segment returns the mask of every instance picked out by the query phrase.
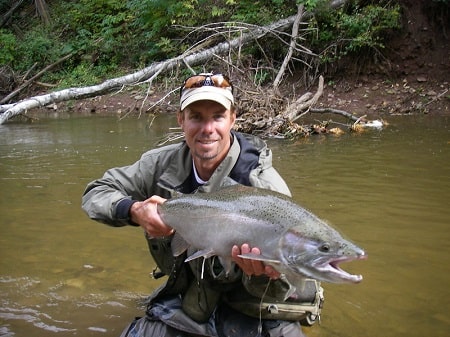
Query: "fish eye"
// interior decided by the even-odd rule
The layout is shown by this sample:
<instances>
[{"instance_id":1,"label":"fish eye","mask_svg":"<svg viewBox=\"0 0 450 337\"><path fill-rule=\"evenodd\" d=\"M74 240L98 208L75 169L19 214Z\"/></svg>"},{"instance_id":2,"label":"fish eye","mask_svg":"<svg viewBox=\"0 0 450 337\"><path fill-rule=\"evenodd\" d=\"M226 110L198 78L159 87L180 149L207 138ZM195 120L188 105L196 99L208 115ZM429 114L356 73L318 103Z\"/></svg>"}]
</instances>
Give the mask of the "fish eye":
<instances>
[{"instance_id":1,"label":"fish eye","mask_svg":"<svg viewBox=\"0 0 450 337\"><path fill-rule=\"evenodd\" d=\"M325 252L329 252L330 248L330 245L328 243L324 243L319 249L320 251Z\"/></svg>"}]
</instances>

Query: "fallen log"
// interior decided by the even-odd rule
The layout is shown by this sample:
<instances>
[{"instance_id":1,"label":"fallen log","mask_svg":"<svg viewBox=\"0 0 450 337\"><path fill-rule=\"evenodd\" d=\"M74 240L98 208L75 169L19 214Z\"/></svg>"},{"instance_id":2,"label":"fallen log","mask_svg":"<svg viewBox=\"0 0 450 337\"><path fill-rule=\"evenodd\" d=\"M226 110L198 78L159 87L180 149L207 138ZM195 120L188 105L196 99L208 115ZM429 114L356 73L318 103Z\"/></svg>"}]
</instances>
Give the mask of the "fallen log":
<instances>
[{"instance_id":1,"label":"fallen log","mask_svg":"<svg viewBox=\"0 0 450 337\"><path fill-rule=\"evenodd\" d=\"M299 18L299 15L294 15L266 26L249 29L247 33L242 34L238 37L230 41L226 41L218 44L214 47L196 52L189 50L185 53L177 57L162 62L156 63L134 73L120 77L107 80L99 84L86 87L78 87L65 89L58 91L25 99L12 105L0 106L0 124L4 123L11 118L25 112L30 109L42 107L53 103L57 103L62 101L82 99L106 94L124 87L128 85L135 85L145 83L150 80L156 74L162 72L167 72L184 63L188 68L192 65L197 65L203 63L209 59L215 57L228 54L231 49L239 49L245 44L252 40L256 40L270 33L276 34L284 30L293 25L294 21ZM334 0L330 2L330 8L337 8L345 4L346 0ZM306 12L300 16L304 19L311 19L312 13Z\"/></svg>"},{"instance_id":2,"label":"fallen log","mask_svg":"<svg viewBox=\"0 0 450 337\"><path fill-rule=\"evenodd\" d=\"M182 63L193 65L200 64L217 55L227 54L230 49L237 48L253 39L257 39L272 31L279 29L284 29L293 23L295 16L291 16L270 25L258 28L230 41L222 42L211 48L190 54L183 54L177 57L161 62L155 63L137 72L105 81L101 84L85 87L69 88L43 95L34 96L16 103L4 111L0 105L0 124L2 124L14 116L26 111L26 110L45 106L49 104L75 99L82 99L102 95L121 88L127 85L134 85L144 83L157 73L164 71L170 71Z\"/></svg>"}]
</instances>

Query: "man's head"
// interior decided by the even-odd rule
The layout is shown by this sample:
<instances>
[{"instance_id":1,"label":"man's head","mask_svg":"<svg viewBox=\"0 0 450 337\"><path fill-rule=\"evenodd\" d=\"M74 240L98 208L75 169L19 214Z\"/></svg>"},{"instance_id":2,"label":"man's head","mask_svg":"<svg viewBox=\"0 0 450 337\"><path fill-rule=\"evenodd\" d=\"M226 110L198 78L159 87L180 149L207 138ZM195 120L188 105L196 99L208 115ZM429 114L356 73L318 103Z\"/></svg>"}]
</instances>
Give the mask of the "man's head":
<instances>
[{"instance_id":1,"label":"man's head","mask_svg":"<svg viewBox=\"0 0 450 337\"><path fill-rule=\"evenodd\" d=\"M232 86L229 80L223 75L204 74L200 74L191 77L186 80L180 90L180 112L177 117L178 122L185 134L186 142L190 149L197 169L201 175L203 179L208 180L213 171L226 156L231 144L231 139L230 132L234 125L236 115L232 90Z\"/></svg>"}]
</instances>

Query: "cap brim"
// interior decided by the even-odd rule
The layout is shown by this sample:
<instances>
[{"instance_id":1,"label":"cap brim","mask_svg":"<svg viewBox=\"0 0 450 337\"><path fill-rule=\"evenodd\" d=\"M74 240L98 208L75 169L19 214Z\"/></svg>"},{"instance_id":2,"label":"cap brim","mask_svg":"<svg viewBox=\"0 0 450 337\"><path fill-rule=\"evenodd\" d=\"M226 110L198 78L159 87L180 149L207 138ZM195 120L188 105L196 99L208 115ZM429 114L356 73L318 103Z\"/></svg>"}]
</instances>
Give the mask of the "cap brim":
<instances>
[{"instance_id":1,"label":"cap brim","mask_svg":"<svg viewBox=\"0 0 450 337\"><path fill-rule=\"evenodd\" d=\"M183 110L188 106L193 103L198 101L207 100L214 101L222 105L228 110L230 110L234 100L231 90L227 88L220 88L212 86L203 86L198 88L185 89L181 95L180 104L180 109Z\"/></svg>"}]
</instances>

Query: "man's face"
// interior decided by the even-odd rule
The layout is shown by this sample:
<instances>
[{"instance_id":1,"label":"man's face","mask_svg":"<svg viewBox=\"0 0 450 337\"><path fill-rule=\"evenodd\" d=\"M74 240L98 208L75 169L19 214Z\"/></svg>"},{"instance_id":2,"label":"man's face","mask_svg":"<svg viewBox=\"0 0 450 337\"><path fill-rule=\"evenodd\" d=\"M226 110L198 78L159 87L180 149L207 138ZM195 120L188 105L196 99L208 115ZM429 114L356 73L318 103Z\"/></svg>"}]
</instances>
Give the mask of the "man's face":
<instances>
[{"instance_id":1,"label":"man's face","mask_svg":"<svg viewBox=\"0 0 450 337\"><path fill-rule=\"evenodd\" d=\"M223 160L228 152L230 145L230 132L236 119L236 115L218 103L213 101L204 100L195 102L189 105L183 112L178 114L178 122L185 134L186 142L190 149L196 165L207 164L216 166Z\"/></svg>"}]
</instances>

